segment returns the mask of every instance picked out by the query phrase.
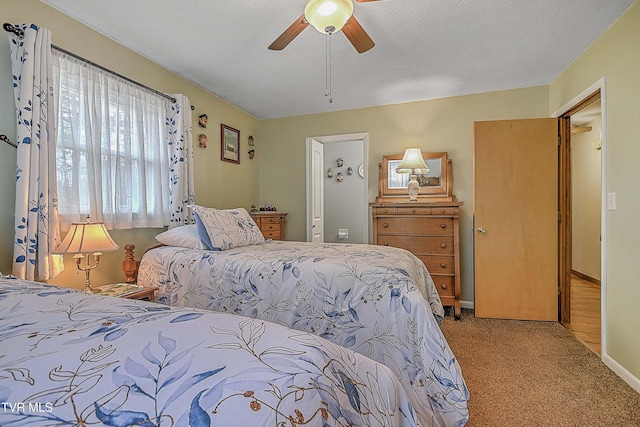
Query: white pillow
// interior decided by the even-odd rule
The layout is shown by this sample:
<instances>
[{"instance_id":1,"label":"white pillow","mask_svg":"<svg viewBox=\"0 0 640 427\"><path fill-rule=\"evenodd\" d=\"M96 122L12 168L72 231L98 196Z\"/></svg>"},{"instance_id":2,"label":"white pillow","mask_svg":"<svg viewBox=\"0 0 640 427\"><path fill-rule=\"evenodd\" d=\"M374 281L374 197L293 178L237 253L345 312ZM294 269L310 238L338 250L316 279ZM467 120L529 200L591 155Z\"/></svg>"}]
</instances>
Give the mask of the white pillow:
<instances>
[{"instance_id":1,"label":"white pillow","mask_svg":"<svg viewBox=\"0 0 640 427\"><path fill-rule=\"evenodd\" d=\"M200 238L197 228L195 224L179 226L170 229L156 236L156 240L164 245L189 248L202 249L207 249L207 247Z\"/></svg>"},{"instance_id":2,"label":"white pillow","mask_svg":"<svg viewBox=\"0 0 640 427\"><path fill-rule=\"evenodd\" d=\"M244 208L240 208L221 210L194 205L189 205L195 214L201 240L212 250L224 250L261 243L265 241L264 237L262 233L255 222ZM206 231L206 236L203 235L203 230Z\"/></svg>"}]
</instances>

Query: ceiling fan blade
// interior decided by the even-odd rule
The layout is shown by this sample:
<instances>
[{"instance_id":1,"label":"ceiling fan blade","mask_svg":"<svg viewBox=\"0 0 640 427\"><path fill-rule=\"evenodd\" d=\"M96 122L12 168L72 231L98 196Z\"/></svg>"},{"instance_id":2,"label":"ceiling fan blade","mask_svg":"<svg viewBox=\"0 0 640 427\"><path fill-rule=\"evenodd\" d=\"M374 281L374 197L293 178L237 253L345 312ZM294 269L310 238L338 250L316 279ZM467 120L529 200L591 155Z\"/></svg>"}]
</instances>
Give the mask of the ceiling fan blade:
<instances>
[{"instance_id":1,"label":"ceiling fan blade","mask_svg":"<svg viewBox=\"0 0 640 427\"><path fill-rule=\"evenodd\" d=\"M375 44L354 16L352 15L342 29L345 35L359 53L363 53L367 51L375 46Z\"/></svg>"},{"instance_id":2,"label":"ceiling fan blade","mask_svg":"<svg viewBox=\"0 0 640 427\"><path fill-rule=\"evenodd\" d=\"M280 35L268 48L271 50L281 50L285 48L293 39L305 29L309 24L306 20L303 14Z\"/></svg>"},{"instance_id":3,"label":"ceiling fan blade","mask_svg":"<svg viewBox=\"0 0 640 427\"><path fill-rule=\"evenodd\" d=\"M577 125L572 125L571 128L571 133L573 134L589 132L592 130L592 127L583 126Z\"/></svg>"}]
</instances>

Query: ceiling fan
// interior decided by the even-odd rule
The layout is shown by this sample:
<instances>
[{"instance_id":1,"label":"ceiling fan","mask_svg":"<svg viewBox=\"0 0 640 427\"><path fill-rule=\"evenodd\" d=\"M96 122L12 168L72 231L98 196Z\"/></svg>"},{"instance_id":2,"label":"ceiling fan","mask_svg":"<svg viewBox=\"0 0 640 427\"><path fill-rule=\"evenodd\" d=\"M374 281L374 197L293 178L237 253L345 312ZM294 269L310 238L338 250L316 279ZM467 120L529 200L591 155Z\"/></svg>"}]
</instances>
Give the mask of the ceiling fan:
<instances>
[{"instance_id":1,"label":"ceiling fan","mask_svg":"<svg viewBox=\"0 0 640 427\"><path fill-rule=\"evenodd\" d=\"M287 28L269 47L270 50L282 50L299 34L310 24L316 28L319 32L330 35L341 30L359 53L363 53L374 47L374 43L357 20L353 14L353 4L351 0L309 0L302 15ZM379 0L355 0L358 2L370 2Z\"/></svg>"}]
</instances>

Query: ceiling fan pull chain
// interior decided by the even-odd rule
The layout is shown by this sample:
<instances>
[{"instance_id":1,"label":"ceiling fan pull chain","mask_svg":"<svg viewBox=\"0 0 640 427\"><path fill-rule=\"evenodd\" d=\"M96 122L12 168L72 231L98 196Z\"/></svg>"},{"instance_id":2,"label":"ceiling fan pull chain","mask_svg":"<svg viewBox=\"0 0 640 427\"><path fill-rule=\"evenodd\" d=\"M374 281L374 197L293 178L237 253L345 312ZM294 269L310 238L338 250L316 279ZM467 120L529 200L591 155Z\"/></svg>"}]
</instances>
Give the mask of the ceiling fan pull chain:
<instances>
[{"instance_id":1,"label":"ceiling fan pull chain","mask_svg":"<svg viewBox=\"0 0 640 427\"><path fill-rule=\"evenodd\" d=\"M326 86L325 94L329 99L329 103L333 102L332 98L331 79L331 36L332 32L327 31L326 46L325 54L326 64L326 79L325 77L326 82L325 86Z\"/></svg>"}]
</instances>

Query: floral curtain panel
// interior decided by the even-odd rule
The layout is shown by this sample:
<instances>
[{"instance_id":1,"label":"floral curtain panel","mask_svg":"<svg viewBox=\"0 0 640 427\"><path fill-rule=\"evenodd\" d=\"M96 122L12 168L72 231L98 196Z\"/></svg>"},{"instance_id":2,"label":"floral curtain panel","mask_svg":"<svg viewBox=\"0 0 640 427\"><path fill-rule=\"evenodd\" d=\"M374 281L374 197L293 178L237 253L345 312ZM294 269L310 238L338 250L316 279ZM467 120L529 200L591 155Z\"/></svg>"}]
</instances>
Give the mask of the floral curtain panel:
<instances>
[{"instance_id":1,"label":"floral curtain panel","mask_svg":"<svg viewBox=\"0 0 640 427\"><path fill-rule=\"evenodd\" d=\"M16 26L25 32L22 38L10 32L9 36L13 81L17 118L17 156L15 217L13 275L27 280L44 280L55 277L64 269L62 256L50 254L60 241L57 208L55 157L56 136L55 105L53 98L53 87L51 57L51 35L49 29L39 28L33 24L24 24Z\"/></svg>"},{"instance_id":2,"label":"floral curtain panel","mask_svg":"<svg viewBox=\"0 0 640 427\"><path fill-rule=\"evenodd\" d=\"M171 180L169 192L170 214L169 228L194 223L190 210L186 207L194 203L194 184L192 138L192 125L191 106L188 98L180 94L173 94L176 102L172 103L167 114L166 122L168 137L169 163Z\"/></svg>"}]
</instances>

